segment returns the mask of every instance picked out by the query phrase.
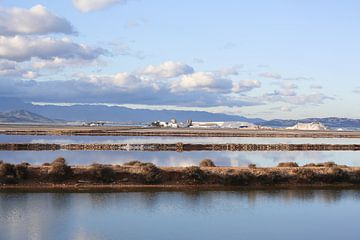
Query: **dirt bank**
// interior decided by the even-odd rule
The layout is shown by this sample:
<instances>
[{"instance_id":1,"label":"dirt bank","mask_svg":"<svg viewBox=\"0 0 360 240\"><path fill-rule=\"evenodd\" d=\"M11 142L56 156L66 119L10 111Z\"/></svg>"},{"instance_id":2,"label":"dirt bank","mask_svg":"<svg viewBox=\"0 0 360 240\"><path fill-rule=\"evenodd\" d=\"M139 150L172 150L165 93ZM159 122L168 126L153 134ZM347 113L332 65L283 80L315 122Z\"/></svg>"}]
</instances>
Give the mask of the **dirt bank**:
<instances>
[{"instance_id":1,"label":"dirt bank","mask_svg":"<svg viewBox=\"0 0 360 240\"><path fill-rule=\"evenodd\" d=\"M84 150L107 151L175 151L179 152L188 151L360 151L360 144L186 144L179 142L181 143L167 144L159 144L155 143L141 144L43 144L21 143L0 143L0 151L33 151L56 150Z\"/></svg>"},{"instance_id":2,"label":"dirt bank","mask_svg":"<svg viewBox=\"0 0 360 240\"><path fill-rule=\"evenodd\" d=\"M317 164L309 164L305 166L298 167L296 163L281 163L278 167L264 168L257 168L256 166L240 167L158 167L150 163L131 162L123 165L105 165L95 164L88 166L68 166L63 158L59 158L52 163L39 166L32 166L28 164L23 164L15 165L4 163L0 163L0 190L15 189L63 189L94 189L98 188L111 189L123 189L135 187L142 188L165 188L208 187L212 188L231 187L261 188L276 187L299 187L308 186L312 187L327 186L345 187L348 186L360 187L360 167L354 167L340 166L333 163Z\"/></svg>"},{"instance_id":3,"label":"dirt bank","mask_svg":"<svg viewBox=\"0 0 360 240\"><path fill-rule=\"evenodd\" d=\"M192 128L176 129L145 128L139 127L128 127L108 126L94 127L72 126L46 125L30 125L0 124L0 134L15 135L65 135L84 136L88 135L93 136L167 136L190 137L276 137L325 138L360 138L360 131L309 131L287 130L281 130L277 129L271 130L259 130L237 129L196 129Z\"/></svg>"}]
</instances>

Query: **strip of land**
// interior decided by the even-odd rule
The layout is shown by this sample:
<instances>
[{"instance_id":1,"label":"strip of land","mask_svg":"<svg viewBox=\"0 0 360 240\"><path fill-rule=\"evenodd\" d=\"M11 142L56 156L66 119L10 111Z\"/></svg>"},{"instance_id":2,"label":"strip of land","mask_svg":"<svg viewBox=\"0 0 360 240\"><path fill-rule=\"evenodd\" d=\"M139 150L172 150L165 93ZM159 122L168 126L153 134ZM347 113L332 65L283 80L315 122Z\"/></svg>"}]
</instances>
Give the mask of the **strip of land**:
<instances>
[{"instance_id":1,"label":"strip of land","mask_svg":"<svg viewBox=\"0 0 360 240\"><path fill-rule=\"evenodd\" d=\"M224 188L235 187L258 188L285 187L360 187L360 167L349 167L333 163L309 164L300 167L295 163L281 163L276 167L261 168L251 164L247 167L216 167L209 160L201 162L200 167L195 166L189 167L158 167L151 163L131 162L121 165L109 165L93 164L89 166L68 166L63 158L58 158L53 163L36 166L23 163L17 165L5 163L0 163L0 191L15 190L35 191L68 190L74 191L109 190L117 191L135 188L142 189L152 189L197 188Z\"/></svg>"},{"instance_id":2,"label":"strip of land","mask_svg":"<svg viewBox=\"0 0 360 240\"><path fill-rule=\"evenodd\" d=\"M175 151L179 152L190 151L360 151L360 144L186 144L179 142L180 143L168 144L149 143L147 144L48 144L26 143L0 143L0 151L45 151L64 150L77 151L81 150L102 151Z\"/></svg>"},{"instance_id":3,"label":"strip of land","mask_svg":"<svg viewBox=\"0 0 360 240\"><path fill-rule=\"evenodd\" d=\"M312 138L360 138L360 131L306 131L277 129L267 130L261 129L207 129L185 128L179 128L175 129L167 128L150 128L138 127L102 126L95 127L79 126L42 125L30 125L0 124L0 134L13 135L56 135L79 136L162 136L195 137L261 137Z\"/></svg>"}]
</instances>

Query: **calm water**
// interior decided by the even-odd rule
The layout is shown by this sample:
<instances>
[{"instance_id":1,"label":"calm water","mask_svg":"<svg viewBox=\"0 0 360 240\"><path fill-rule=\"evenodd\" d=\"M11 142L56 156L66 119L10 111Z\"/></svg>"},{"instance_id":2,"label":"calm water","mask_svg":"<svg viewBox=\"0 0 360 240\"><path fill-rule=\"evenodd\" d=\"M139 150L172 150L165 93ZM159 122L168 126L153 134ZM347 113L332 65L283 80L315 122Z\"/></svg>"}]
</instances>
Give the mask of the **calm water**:
<instances>
[{"instance_id":1,"label":"calm water","mask_svg":"<svg viewBox=\"0 0 360 240\"><path fill-rule=\"evenodd\" d=\"M275 191L205 192L159 192L68 194L46 193L31 194L11 193L0 193L0 239L4 240L49 239L55 240L60 239L88 240L113 239L150 239L165 240L204 239L215 240L224 239L228 240L237 239L265 239L272 240L290 239L295 240L299 239L336 240L340 239L355 240L360 239L360 233L358 220L360 211L360 190L344 190L340 191L332 190L273 190Z\"/></svg>"},{"instance_id":2,"label":"calm water","mask_svg":"<svg viewBox=\"0 0 360 240\"><path fill-rule=\"evenodd\" d=\"M71 165L82 165L91 164L95 162L99 163L118 164L134 160L138 160L144 162L152 162L159 166L185 166L198 165L200 161L206 158L210 158L219 166L246 166L251 163L257 164L259 166L274 166L281 162L293 161L302 165L308 163L318 163L330 161L351 166L360 166L360 152L350 151L328 151L308 152L304 151L298 152L217 152L213 151L189 152L136 152L114 151L0 151L0 159L6 162L15 163L28 162L32 164L40 164L51 161L60 156L64 157Z\"/></svg>"},{"instance_id":3,"label":"calm water","mask_svg":"<svg viewBox=\"0 0 360 240\"><path fill-rule=\"evenodd\" d=\"M59 144L76 143L152 143L174 143L178 142L189 143L200 143L204 144L209 143L253 143L262 144L283 143L306 144L306 143L313 144L360 144L360 138L349 139L343 138L251 138L229 137L164 137L134 136L47 136L7 135L0 135L0 142L15 143L55 143Z\"/></svg>"}]
</instances>

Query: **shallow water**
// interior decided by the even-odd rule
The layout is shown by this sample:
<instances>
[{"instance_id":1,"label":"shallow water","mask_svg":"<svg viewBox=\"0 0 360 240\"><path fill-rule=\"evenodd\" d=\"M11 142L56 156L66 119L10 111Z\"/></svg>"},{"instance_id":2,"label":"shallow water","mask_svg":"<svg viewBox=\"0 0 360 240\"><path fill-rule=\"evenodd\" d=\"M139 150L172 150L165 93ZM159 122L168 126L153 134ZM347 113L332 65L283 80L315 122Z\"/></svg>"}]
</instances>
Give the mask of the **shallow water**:
<instances>
[{"instance_id":1,"label":"shallow water","mask_svg":"<svg viewBox=\"0 0 360 240\"><path fill-rule=\"evenodd\" d=\"M117 143L119 144L124 143L174 143L178 142L198 144L217 143L239 143L270 144L282 143L305 144L360 144L360 138L355 138L351 139L347 138L261 138L221 137L164 137L160 136L156 137L144 136L42 136L20 135L0 135L0 143L54 143L58 144L81 143L106 143L110 144Z\"/></svg>"},{"instance_id":2,"label":"shallow water","mask_svg":"<svg viewBox=\"0 0 360 240\"><path fill-rule=\"evenodd\" d=\"M166 192L103 193L64 194L54 193L23 194L19 193L0 193L0 239L22 240L27 239L80 239L92 239L96 240L109 239L155 239L160 240L207 239L211 240L228 239L267 239L272 240L293 239L324 239L331 240L344 239L351 240L360 239L360 233L358 225L358 215L360 211L360 190L274 190L270 191Z\"/></svg>"},{"instance_id":3,"label":"shallow water","mask_svg":"<svg viewBox=\"0 0 360 240\"><path fill-rule=\"evenodd\" d=\"M212 159L217 166L246 166L251 163L261 166L275 166L280 162L287 162L291 161L296 162L301 165L308 163L318 163L332 161L341 164L345 164L349 166L360 166L360 152L350 151L324 151L276 152L218 152L214 151L174 152L136 152L114 151L0 151L0 159L6 162L15 163L28 162L32 164L40 164L53 161L56 158L61 156L65 158L69 164L76 165L85 165L95 163L93 162L108 164L121 164L129 161L136 160L144 162L151 162L159 166L185 166L198 165L200 161L206 158Z\"/></svg>"}]
</instances>

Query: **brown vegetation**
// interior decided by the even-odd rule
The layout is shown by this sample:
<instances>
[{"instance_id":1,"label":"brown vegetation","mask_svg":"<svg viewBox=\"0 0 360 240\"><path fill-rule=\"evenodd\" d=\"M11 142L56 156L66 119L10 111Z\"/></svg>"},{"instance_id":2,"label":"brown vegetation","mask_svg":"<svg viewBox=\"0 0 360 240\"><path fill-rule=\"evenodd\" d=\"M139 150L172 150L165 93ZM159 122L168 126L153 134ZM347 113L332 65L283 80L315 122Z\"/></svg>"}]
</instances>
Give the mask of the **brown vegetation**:
<instances>
[{"instance_id":1,"label":"brown vegetation","mask_svg":"<svg viewBox=\"0 0 360 240\"><path fill-rule=\"evenodd\" d=\"M299 167L297 163L295 162L282 162L278 164L277 167L289 167L287 168L292 167Z\"/></svg>"},{"instance_id":2,"label":"brown vegetation","mask_svg":"<svg viewBox=\"0 0 360 240\"><path fill-rule=\"evenodd\" d=\"M71 167L67 165L66 161L64 158L60 157L53 161L48 169L48 176L52 181L57 182L61 182L66 180L71 176L72 172Z\"/></svg>"},{"instance_id":3,"label":"brown vegetation","mask_svg":"<svg viewBox=\"0 0 360 240\"><path fill-rule=\"evenodd\" d=\"M257 186L298 185L347 184L356 185L360 185L360 167L349 167L326 163L318 164L308 164L300 168L296 163L280 163L279 167L267 168L258 168L254 165L249 165L249 168L239 167L209 167L201 168L196 166L188 167L168 167L160 168L151 163L144 163L135 161L121 165L115 165L93 164L89 166L68 166L64 158L58 158L48 166L32 166L26 163L16 165L7 163L0 162L0 184L1 188L11 185L21 184L31 186L46 184L60 183L71 186L85 184L95 185L102 184L109 184L118 186L129 185L191 185L243 186Z\"/></svg>"},{"instance_id":4,"label":"brown vegetation","mask_svg":"<svg viewBox=\"0 0 360 240\"><path fill-rule=\"evenodd\" d=\"M212 160L210 159L205 159L201 161L199 165L201 167L216 167L216 166Z\"/></svg>"}]
</instances>

